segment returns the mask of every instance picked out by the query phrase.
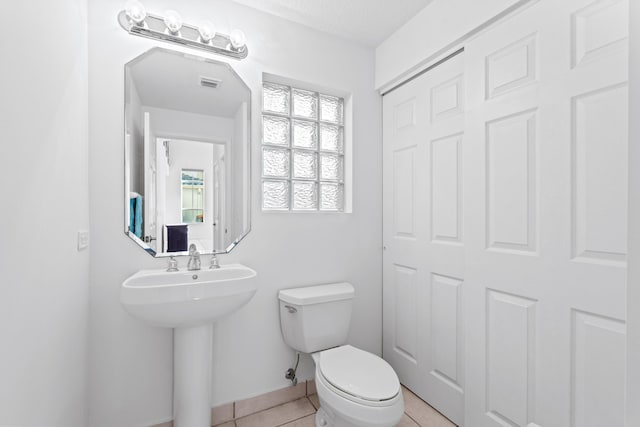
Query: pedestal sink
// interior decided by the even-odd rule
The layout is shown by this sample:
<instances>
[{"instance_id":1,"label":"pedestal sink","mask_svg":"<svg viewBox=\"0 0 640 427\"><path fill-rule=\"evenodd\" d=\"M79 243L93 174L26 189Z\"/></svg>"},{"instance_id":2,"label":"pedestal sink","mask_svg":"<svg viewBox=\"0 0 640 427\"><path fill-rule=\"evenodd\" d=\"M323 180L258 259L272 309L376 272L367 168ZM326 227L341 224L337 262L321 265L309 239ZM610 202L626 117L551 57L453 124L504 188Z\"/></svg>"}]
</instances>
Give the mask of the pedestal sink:
<instances>
[{"instance_id":1,"label":"pedestal sink","mask_svg":"<svg viewBox=\"0 0 640 427\"><path fill-rule=\"evenodd\" d=\"M251 299L257 290L255 279L257 273L250 268L240 264L232 264L209 270L167 272L163 270L142 270L126 279L121 286L121 301L125 309L132 315L154 326L174 328L174 406L173 410L175 427L211 427L211 389L210 378L212 327L213 322L239 309Z\"/></svg>"}]
</instances>

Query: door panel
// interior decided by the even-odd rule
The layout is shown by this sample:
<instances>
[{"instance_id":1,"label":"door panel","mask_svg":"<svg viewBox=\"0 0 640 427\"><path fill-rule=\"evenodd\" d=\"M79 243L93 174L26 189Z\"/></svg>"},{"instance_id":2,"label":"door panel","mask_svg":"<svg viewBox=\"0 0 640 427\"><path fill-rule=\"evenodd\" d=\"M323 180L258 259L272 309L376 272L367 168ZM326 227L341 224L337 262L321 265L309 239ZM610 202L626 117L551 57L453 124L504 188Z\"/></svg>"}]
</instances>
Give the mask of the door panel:
<instances>
[{"instance_id":1,"label":"door panel","mask_svg":"<svg viewBox=\"0 0 640 427\"><path fill-rule=\"evenodd\" d=\"M467 380L466 419L469 426L622 426L624 348L627 149L626 54L618 22L626 2L577 0L554 2L542 0L470 41L465 47L465 71L467 92L465 185L469 190L465 199L466 271L465 315L470 316L467 325Z\"/></svg>"},{"instance_id":2,"label":"door panel","mask_svg":"<svg viewBox=\"0 0 640 427\"><path fill-rule=\"evenodd\" d=\"M384 198L384 356L399 373L400 381L459 425L474 427L546 427L623 426L626 294L628 112L627 108L628 0L539 0L467 41L463 55L459 55L384 96L383 192Z\"/></svg>"},{"instance_id":3,"label":"door panel","mask_svg":"<svg viewBox=\"0 0 640 427\"><path fill-rule=\"evenodd\" d=\"M430 233L434 242L447 243L462 243L462 193L461 160L462 134L459 133L431 141L431 162L430 166L431 196L429 206L431 218L431 228Z\"/></svg>"},{"instance_id":4,"label":"door panel","mask_svg":"<svg viewBox=\"0 0 640 427\"><path fill-rule=\"evenodd\" d=\"M572 148L573 178L572 199L573 227L573 257L588 262L605 262L624 265L626 258L627 238L626 227L627 221L626 194L616 190L618 184L626 180L627 168L622 166L626 164L627 154L626 136L627 128L627 115L621 116L619 106L627 104L627 84L618 84L572 98L573 143ZM601 142L608 141L607 145Z\"/></svg>"},{"instance_id":5,"label":"door panel","mask_svg":"<svg viewBox=\"0 0 640 427\"><path fill-rule=\"evenodd\" d=\"M486 305L486 349L487 359L485 373L487 379L486 390L486 404L487 416L498 425L506 423L525 427L534 416L536 383L534 379L536 372L535 360L536 350L536 300L494 290L488 289Z\"/></svg>"},{"instance_id":6,"label":"door panel","mask_svg":"<svg viewBox=\"0 0 640 427\"><path fill-rule=\"evenodd\" d=\"M486 224L486 249L498 251L520 251L535 254L537 241L536 226L537 219L536 206L536 183L537 179L536 166L536 108L495 119L486 123L486 188L487 219Z\"/></svg>"},{"instance_id":7,"label":"door panel","mask_svg":"<svg viewBox=\"0 0 640 427\"><path fill-rule=\"evenodd\" d=\"M384 264L384 356L393 365L404 384L455 422L461 423L463 415L464 378L463 321L462 301L464 289L462 215L462 156L464 107L463 62L460 56L385 96L384 105L384 171L385 224L384 231L385 249Z\"/></svg>"},{"instance_id":8,"label":"door panel","mask_svg":"<svg viewBox=\"0 0 640 427\"><path fill-rule=\"evenodd\" d=\"M579 311L572 310L572 357L571 361L572 425L581 426L624 426L624 389L623 385L625 380L625 345L626 337L624 322L614 319ZM600 392L603 388L607 393Z\"/></svg>"}]
</instances>

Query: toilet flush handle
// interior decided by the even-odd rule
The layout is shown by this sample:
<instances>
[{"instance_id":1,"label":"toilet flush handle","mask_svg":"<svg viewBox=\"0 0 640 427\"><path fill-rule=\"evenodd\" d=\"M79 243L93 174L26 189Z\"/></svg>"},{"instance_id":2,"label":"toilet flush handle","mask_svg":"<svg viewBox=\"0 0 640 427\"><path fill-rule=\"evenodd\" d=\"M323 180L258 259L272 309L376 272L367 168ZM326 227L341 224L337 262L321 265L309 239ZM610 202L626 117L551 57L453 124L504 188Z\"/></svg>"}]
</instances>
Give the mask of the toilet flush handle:
<instances>
[{"instance_id":1,"label":"toilet flush handle","mask_svg":"<svg viewBox=\"0 0 640 427\"><path fill-rule=\"evenodd\" d=\"M291 315L292 314L297 312L297 310L296 308L289 305L285 305L285 307Z\"/></svg>"}]
</instances>

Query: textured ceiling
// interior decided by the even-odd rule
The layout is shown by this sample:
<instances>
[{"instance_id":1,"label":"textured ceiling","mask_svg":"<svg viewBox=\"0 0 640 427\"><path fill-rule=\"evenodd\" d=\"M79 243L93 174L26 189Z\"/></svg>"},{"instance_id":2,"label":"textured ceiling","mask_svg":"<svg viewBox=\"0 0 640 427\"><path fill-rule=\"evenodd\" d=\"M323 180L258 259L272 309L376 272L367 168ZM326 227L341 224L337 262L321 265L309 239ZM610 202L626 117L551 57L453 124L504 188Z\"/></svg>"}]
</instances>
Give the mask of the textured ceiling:
<instances>
[{"instance_id":1,"label":"textured ceiling","mask_svg":"<svg viewBox=\"0 0 640 427\"><path fill-rule=\"evenodd\" d=\"M391 34L409 20L433 0L231 0L236 2L273 15L314 28L321 31L341 36L372 47L376 47Z\"/></svg>"}]
</instances>

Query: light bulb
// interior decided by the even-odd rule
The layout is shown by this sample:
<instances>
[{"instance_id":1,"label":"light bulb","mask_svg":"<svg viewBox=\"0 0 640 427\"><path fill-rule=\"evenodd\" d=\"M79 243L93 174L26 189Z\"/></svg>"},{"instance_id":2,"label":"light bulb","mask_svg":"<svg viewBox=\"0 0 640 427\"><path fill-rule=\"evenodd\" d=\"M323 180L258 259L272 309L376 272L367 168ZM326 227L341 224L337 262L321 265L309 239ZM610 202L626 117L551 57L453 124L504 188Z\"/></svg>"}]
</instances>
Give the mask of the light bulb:
<instances>
[{"instance_id":1,"label":"light bulb","mask_svg":"<svg viewBox=\"0 0 640 427\"><path fill-rule=\"evenodd\" d=\"M165 10L164 22L168 30L172 33L178 33L182 26L183 22L181 17L179 13L173 10Z\"/></svg>"},{"instance_id":2,"label":"light bulb","mask_svg":"<svg viewBox=\"0 0 640 427\"><path fill-rule=\"evenodd\" d=\"M246 37L244 33L240 30L236 29L231 32L229 37L232 47L237 50L240 50L245 46L246 42Z\"/></svg>"},{"instance_id":3,"label":"light bulb","mask_svg":"<svg viewBox=\"0 0 640 427\"><path fill-rule=\"evenodd\" d=\"M214 38L216 34L216 30L215 26L212 22L207 20L202 22L199 26L198 30L201 38L203 42L207 43Z\"/></svg>"},{"instance_id":4,"label":"light bulb","mask_svg":"<svg viewBox=\"0 0 640 427\"><path fill-rule=\"evenodd\" d=\"M146 11L143 5L139 1L135 0L129 0L125 5L125 12L128 18L136 24L139 25L143 23L146 17Z\"/></svg>"}]
</instances>

